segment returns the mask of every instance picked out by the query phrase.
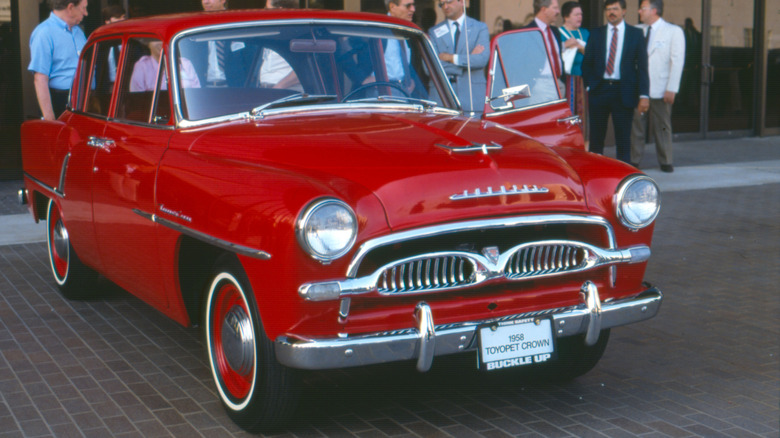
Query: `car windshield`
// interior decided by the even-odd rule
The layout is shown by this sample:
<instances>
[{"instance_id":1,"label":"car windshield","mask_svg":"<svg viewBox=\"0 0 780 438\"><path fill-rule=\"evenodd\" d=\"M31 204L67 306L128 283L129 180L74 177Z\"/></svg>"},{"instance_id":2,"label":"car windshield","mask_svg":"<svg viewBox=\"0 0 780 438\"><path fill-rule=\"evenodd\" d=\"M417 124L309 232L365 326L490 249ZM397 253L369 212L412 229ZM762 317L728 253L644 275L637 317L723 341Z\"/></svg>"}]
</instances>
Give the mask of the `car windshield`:
<instances>
[{"instance_id":1,"label":"car windshield","mask_svg":"<svg viewBox=\"0 0 780 438\"><path fill-rule=\"evenodd\" d=\"M184 119L194 121L249 112L255 114L265 110L305 105L328 105L360 102L420 104L426 106L437 105L456 110L457 104L447 84L442 80L439 65L420 32L393 27L339 24L320 24L308 22L304 24L278 24L259 26L254 22L252 26L188 33L177 39L174 51L180 108Z\"/></svg>"}]
</instances>

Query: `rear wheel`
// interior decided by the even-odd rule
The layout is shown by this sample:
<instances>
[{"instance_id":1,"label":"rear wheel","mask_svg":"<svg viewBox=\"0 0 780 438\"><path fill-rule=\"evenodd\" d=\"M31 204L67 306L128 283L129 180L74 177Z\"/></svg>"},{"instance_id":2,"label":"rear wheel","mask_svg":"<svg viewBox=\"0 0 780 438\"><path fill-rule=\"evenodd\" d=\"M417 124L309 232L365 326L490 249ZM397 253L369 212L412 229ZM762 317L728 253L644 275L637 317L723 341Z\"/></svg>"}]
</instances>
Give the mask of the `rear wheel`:
<instances>
[{"instance_id":1,"label":"rear wheel","mask_svg":"<svg viewBox=\"0 0 780 438\"><path fill-rule=\"evenodd\" d=\"M298 384L294 371L279 364L275 357L273 344L266 336L259 318L253 292L241 265L234 257L220 257L208 288L204 315L205 321L204 325L209 362L220 398L229 416L241 427L250 431L270 431L283 425L294 413L298 396Z\"/></svg>"},{"instance_id":2,"label":"rear wheel","mask_svg":"<svg viewBox=\"0 0 780 438\"><path fill-rule=\"evenodd\" d=\"M54 278L63 296L69 299L85 299L94 297L96 293L95 282L97 276L96 272L81 263L70 242L70 236L62 217L60 209L53 199L49 199L47 211L47 241L49 260Z\"/></svg>"}]
</instances>

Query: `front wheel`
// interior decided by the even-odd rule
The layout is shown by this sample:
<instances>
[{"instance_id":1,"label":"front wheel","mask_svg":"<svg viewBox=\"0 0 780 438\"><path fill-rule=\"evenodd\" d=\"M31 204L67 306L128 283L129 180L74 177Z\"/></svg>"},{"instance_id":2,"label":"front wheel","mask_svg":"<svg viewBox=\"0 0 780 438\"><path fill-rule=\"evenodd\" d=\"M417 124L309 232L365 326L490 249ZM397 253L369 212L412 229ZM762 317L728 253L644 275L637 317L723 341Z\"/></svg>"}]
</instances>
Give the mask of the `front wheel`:
<instances>
[{"instance_id":1,"label":"front wheel","mask_svg":"<svg viewBox=\"0 0 780 438\"><path fill-rule=\"evenodd\" d=\"M75 300L93 298L96 294L96 272L84 265L79 259L70 242L70 235L64 222L60 209L53 199L49 199L47 210L47 243L50 266L55 280L64 298Z\"/></svg>"},{"instance_id":2,"label":"front wheel","mask_svg":"<svg viewBox=\"0 0 780 438\"><path fill-rule=\"evenodd\" d=\"M219 396L228 414L235 423L249 431L271 431L283 425L294 413L298 397L298 384L294 371L278 363L275 357L273 344L266 336L259 318L252 288L238 260L233 256L224 256L217 264L207 291L204 318L205 335L209 362Z\"/></svg>"},{"instance_id":3,"label":"front wheel","mask_svg":"<svg viewBox=\"0 0 780 438\"><path fill-rule=\"evenodd\" d=\"M558 358L553 362L542 365L538 370L543 378L553 381L560 382L572 380L587 373L595 367L605 352L608 342L610 334L610 329L606 329L601 331L597 342L591 346L585 345L585 335L577 335L568 337L560 338L557 343L558 353Z\"/></svg>"}]
</instances>

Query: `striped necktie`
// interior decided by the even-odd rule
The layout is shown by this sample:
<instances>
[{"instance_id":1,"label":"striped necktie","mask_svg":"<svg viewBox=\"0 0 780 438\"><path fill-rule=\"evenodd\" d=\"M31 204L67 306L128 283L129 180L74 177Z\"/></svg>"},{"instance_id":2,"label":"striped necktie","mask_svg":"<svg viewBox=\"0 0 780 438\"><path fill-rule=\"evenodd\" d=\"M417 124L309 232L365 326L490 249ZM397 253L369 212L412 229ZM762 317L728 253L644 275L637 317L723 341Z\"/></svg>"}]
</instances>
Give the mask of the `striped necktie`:
<instances>
[{"instance_id":1,"label":"striped necktie","mask_svg":"<svg viewBox=\"0 0 780 438\"><path fill-rule=\"evenodd\" d=\"M608 60L605 71L608 76L613 74L617 47L617 36L618 30L616 26L613 26L612 38L611 40Z\"/></svg>"}]
</instances>

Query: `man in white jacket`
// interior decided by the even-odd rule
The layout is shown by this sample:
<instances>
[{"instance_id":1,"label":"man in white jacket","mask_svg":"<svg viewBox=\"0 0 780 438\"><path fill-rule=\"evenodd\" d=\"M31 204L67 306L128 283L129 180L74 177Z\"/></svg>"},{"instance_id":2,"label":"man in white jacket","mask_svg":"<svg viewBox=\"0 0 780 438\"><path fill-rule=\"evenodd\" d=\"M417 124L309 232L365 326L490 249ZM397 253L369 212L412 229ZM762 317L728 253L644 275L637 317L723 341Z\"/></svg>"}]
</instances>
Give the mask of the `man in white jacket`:
<instances>
[{"instance_id":1,"label":"man in white jacket","mask_svg":"<svg viewBox=\"0 0 780 438\"><path fill-rule=\"evenodd\" d=\"M667 22L663 19L663 0L643 0L640 5L639 14L645 34L648 57L648 64L650 83L650 100L649 115L635 111L632 132L631 163L638 168L641 161L645 144L645 132L649 118L661 170L665 172L673 172L673 154L671 116L673 104L680 85L685 57L685 36L680 27Z\"/></svg>"}]
</instances>

